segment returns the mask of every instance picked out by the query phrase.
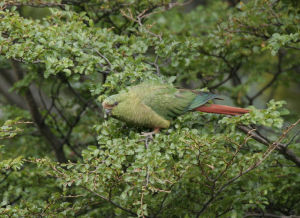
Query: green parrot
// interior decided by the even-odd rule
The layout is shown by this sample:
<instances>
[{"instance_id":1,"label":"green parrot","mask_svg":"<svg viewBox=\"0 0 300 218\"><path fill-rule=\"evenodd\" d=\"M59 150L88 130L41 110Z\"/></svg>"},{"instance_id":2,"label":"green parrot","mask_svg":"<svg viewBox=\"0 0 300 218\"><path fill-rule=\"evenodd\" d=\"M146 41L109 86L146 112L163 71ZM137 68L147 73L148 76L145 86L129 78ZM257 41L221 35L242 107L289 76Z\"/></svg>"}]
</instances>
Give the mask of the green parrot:
<instances>
[{"instance_id":1,"label":"green parrot","mask_svg":"<svg viewBox=\"0 0 300 218\"><path fill-rule=\"evenodd\" d=\"M149 134L157 133L162 128L167 128L171 125L171 120L185 113L192 111L198 111L210 113L233 115L239 115L250 112L249 110L241 108L212 104L207 104L209 100L216 99L221 99L216 95L211 93L194 90L184 89L178 89L169 84L161 84L154 82L145 82L135 86L128 87L127 91L120 92L119 94L113 95L107 98L103 101L102 105L105 110L106 114L112 115L115 118L130 124L137 126L152 128L155 130Z\"/></svg>"}]
</instances>

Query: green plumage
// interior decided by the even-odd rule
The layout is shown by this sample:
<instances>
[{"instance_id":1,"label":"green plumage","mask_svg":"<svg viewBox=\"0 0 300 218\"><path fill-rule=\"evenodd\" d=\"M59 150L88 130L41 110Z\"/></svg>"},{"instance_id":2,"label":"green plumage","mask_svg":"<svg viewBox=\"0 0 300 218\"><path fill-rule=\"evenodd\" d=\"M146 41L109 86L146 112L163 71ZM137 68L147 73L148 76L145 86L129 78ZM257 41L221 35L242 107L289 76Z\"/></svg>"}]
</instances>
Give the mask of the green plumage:
<instances>
[{"instance_id":1,"label":"green plumage","mask_svg":"<svg viewBox=\"0 0 300 218\"><path fill-rule=\"evenodd\" d=\"M208 101L217 97L216 95L209 93L201 92L193 90L181 89L177 89L168 84L160 84L148 82L149 83L143 83L136 86L128 87L128 91L108 97L103 103L104 106L111 106L111 114L116 118L135 125L153 128L168 128L172 119L188 111L190 111L208 102Z\"/></svg>"}]
</instances>

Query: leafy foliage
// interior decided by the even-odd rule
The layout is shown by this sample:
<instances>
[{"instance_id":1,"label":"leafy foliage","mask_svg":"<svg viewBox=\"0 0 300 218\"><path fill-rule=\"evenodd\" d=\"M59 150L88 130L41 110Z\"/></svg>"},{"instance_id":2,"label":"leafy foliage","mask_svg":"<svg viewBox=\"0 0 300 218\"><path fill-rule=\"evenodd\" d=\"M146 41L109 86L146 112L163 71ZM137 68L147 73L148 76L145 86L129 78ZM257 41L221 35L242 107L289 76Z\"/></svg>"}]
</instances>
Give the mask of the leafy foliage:
<instances>
[{"instance_id":1,"label":"leafy foliage","mask_svg":"<svg viewBox=\"0 0 300 218\"><path fill-rule=\"evenodd\" d=\"M1 119L0 136L1 143L0 152L0 214L5 217L41 216L52 217L97 217L120 216L161 217L207 217L228 216L239 217L260 215L261 211L277 215L300 215L299 195L300 165L299 136L297 132L297 123L286 126L286 121L296 120L296 111L284 109L285 102L271 100L278 87L288 89L299 82L299 5L293 1L262 0L250 1L208 1L187 12L188 5L181 2L152 0L148 1L134 1L64 0L42 1L28 0L12 1L6 0L0 3L0 76L11 91L0 88ZM231 117L200 113L185 114L172 122L171 128L164 130L149 141L141 136L140 132L145 130L132 127L112 118L106 121L103 117L101 101L129 86L148 80L155 80L191 88L201 88L228 96L227 103L248 107L251 112L242 116ZM47 12L45 16L33 16L40 13L40 6Z\"/></svg>"}]
</instances>

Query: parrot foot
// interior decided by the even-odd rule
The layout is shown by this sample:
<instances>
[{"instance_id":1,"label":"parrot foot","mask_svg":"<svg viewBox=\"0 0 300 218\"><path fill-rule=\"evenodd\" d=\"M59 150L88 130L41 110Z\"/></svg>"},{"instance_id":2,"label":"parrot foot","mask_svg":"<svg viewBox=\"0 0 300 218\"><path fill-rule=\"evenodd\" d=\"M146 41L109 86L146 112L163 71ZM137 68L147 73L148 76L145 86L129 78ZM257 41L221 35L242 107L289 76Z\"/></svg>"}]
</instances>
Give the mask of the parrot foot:
<instances>
[{"instance_id":1,"label":"parrot foot","mask_svg":"<svg viewBox=\"0 0 300 218\"><path fill-rule=\"evenodd\" d=\"M158 132L159 134L160 129L159 128L155 128L154 131L150 132L142 132L142 134L141 135L147 138L153 139L153 135L157 134Z\"/></svg>"},{"instance_id":2,"label":"parrot foot","mask_svg":"<svg viewBox=\"0 0 300 218\"><path fill-rule=\"evenodd\" d=\"M159 128L155 128L154 131L150 132L142 132L141 136L144 136L145 138L145 146L147 150L148 148L149 141L153 140L153 135L157 134L158 133L160 129Z\"/></svg>"}]
</instances>

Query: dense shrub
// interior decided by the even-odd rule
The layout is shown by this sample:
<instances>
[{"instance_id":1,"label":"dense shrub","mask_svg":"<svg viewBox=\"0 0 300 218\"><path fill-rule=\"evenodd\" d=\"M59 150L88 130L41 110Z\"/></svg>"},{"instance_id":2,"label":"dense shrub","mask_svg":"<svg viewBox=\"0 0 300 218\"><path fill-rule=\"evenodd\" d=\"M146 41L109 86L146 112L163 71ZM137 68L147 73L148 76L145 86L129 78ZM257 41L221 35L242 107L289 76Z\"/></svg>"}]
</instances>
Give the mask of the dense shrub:
<instances>
[{"instance_id":1,"label":"dense shrub","mask_svg":"<svg viewBox=\"0 0 300 218\"><path fill-rule=\"evenodd\" d=\"M289 90L298 90L300 66L299 2L286 0L222 1L179 2L156 0L147 1L123 0L110 1L92 0L54 0L50 1L32 0L5 0L0 3L0 121L0 214L4 217L112 217L116 216L171 217L226 217L300 215L300 209L300 157L297 112L298 105L287 96L298 96ZM104 120L101 101L127 87L147 80L156 80L188 88L199 88L223 95L226 103L251 108L251 113L237 117L200 113L191 113L178 117L169 129L162 131L149 142L140 134L144 129L129 126L115 119ZM288 101L289 113L281 99Z\"/></svg>"}]
</instances>

